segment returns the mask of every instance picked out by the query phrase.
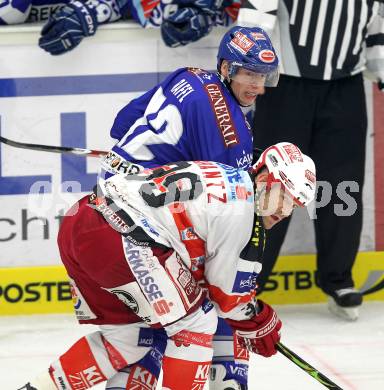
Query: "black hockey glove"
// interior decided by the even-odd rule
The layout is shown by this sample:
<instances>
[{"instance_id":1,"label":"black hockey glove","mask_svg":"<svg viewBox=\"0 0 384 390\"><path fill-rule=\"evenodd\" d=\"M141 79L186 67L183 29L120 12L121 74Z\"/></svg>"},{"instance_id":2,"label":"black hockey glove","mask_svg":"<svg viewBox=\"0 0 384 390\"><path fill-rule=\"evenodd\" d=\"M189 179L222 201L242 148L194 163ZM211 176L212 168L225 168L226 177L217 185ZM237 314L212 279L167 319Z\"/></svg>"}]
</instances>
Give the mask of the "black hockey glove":
<instances>
[{"instance_id":1,"label":"black hockey glove","mask_svg":"<svg viewBox=\"0 0 384 390\"><path fill-rule=\"evenodd\" d=\"M52 15L42 29L41 36L39 40L39 46L46 51L53 55L57 55L62 54L76 47L81 41L85 37L94 35L98 26L96 10L85 3L77 0L73 0L67 4Z\"/></svg>"}]
</instances>

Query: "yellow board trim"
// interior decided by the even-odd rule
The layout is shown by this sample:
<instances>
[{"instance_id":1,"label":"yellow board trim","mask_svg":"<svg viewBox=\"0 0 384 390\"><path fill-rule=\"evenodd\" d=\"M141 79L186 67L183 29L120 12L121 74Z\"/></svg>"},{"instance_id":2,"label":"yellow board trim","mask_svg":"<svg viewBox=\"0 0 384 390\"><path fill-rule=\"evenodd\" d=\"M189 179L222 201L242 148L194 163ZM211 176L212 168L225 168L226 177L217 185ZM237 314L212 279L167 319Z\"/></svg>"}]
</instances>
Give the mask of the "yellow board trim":
<instances>
[{"instance_id":1,"label":"yellow board trim","mask_svg":"<svg viewBox=\"0 0 384 390\"><path fill-rule=\"evenodd\" d=\"M316 255L311 254L300 255L284 256L280 256L266 286L266 290L262 294L263 299L272 304L297 304L325 302L328 297L315 285ZM353 278L355 283L355 287L364 293L364 300L384 300L384 252L362 252L357 255L353 270ZM369 293L376 286L380 287L378 291Z\"/></svg>"},{"instance_id":2,"label":"yellow board trim","mask_svg":"<svg viewBox=\"0 0 384 390\"><path fill-rule=\"evenodd\" d=\"M73 305L67 275L63 266L44 266L46 267L0 268L0 315L11 315L53 313L68 313L73 312ZM272 276L266 286L273 290L263 292L262 297L271 304L298 304L324 302L327 298L315 284L315 255L305 255L281 256L278 260ZM356 288L361 289L368 292L376 287L377 291L364 295L364 300L384 300L384 252L365 252L358 254L353 272Z\"/></svg>"},{"instance_id":3,"label":"yellow board trim","mask_svg":"<svg viewBox=\"0 0 384 390\"><path fill-rule=\"evenodd\" d=\"M47 313L66 313L73 312L73 306L67 274L63 266L46 266L42 267L4 268L0 269L0 315L36 314Z\"/></svg>"}]
</instances>

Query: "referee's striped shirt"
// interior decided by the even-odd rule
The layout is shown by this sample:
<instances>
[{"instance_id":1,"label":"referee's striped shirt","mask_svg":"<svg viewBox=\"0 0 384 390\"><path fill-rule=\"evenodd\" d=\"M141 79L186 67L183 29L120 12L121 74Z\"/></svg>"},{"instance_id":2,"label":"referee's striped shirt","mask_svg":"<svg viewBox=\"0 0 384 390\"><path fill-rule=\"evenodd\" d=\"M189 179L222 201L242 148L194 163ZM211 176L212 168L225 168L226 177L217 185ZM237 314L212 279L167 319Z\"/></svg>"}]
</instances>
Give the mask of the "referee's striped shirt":
<instances>
[{"instance_id":1,"label":"referee's striped shirt","mask_svg":"<svg viewBox=\"0 0 384 390\"><path fill-rule=\"evenodd\" d=\"M238 18L238 24L244 26L260 26L270 33L282 61L282 73L289 75L317 79L329 80L345 77L359 73L367 68L378 79L384 82L384 0L245 0L240 10Z\"/></svg>"}]
</instances>

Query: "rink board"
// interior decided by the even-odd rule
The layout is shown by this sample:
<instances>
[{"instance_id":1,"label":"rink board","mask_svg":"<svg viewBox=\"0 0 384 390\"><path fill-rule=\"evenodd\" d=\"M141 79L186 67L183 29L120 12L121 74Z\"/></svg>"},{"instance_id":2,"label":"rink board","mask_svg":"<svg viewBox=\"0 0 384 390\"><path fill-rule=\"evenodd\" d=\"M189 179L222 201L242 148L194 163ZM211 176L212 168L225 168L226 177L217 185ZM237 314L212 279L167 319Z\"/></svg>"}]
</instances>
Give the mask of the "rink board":
<instances>
[{"instance_id":1,"label":"rink board","mask_svg":"<svg viewBox=\"0 0 384 390\"><path fill-rule=\"evenodd\" d=\"M0 315L7 315L49 313L64 313L72 311L72 301L70 289L66 273L62 266L49 266L43 267L7 268L0 270ZM262 294L264 299L273 304L289 304L323 302L327 298L315 284L315 255L297 255L295 256L284 256L280 257L276 267L266 287L268 291ZM364 300L384 300L384 252L365 252L359 254L354 269L354 278L357 288L364 292Z\"/></svg>"},{"instance_id":2,"label":"rink board","mask_svg":"<svg viewBox=\"0 0 384 390\"><path fill-rule=\"evenodd\" d=\"M20 142L109 150L114 142L109 136L109 131L117 112L131 100L151 88L173 70L185 66L195 66L215 70L218 43L225 29L215 29L206 37L190 45L177 48L168 48L162 42L159 29L143 29L137 25L126 23L114 23L100 27L95 37L86 38L78 48L62 56L51 56L37 46L40 27L36 26L0 27L0 50L1 54L0 75L0 134ZM59 264L59 256L56 240L60 222L65 211L81 197L92 191L100 165L99 159L13 148L7 145L0 145L0 193L2 208L0 218L0 267L54 266ZM384 250L384 175L382 151L384 146L384 94L379 94L375 86L367 81L366 86L369 123L368 134L376 134L367 138L365 181L363 196L363 224L360 245L361 252ZM306 210L296 210L281 253L312 253L315 243L312 222Z\"/></svg>"}]
</instances>

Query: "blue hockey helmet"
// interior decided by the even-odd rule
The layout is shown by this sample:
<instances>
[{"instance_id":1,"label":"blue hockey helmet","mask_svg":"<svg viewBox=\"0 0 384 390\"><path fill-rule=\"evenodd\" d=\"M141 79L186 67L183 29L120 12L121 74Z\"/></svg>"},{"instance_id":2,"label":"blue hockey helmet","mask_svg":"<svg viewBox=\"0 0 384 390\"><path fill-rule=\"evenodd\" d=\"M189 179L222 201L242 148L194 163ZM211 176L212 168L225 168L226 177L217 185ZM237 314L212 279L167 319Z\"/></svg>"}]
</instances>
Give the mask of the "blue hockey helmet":
<instances>
[{"instance_id":1,"label":"blue hockey helmet","mask_svg":"<svg viewBox=\"0 0 384 390\"><path fill-rule=\"evenodd\" d=\"M278 70L279 61L274 48L269 37L265 31L258 27L247 27L235 26L230 29L223 37L220 43L217 58L217 63L219 72L223 60L227 60L229 64L229 79L235 79L240 68L246 69L262 77L255 77L252 82L257 83L260 79L261 85L269 87L276 86L279 78L279 68Z\"/></svg>"}]
</instances>

